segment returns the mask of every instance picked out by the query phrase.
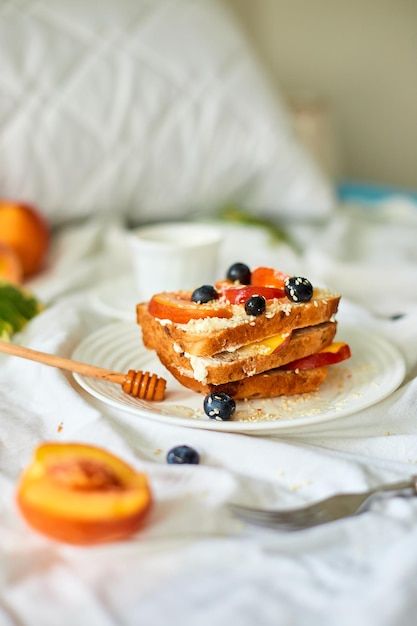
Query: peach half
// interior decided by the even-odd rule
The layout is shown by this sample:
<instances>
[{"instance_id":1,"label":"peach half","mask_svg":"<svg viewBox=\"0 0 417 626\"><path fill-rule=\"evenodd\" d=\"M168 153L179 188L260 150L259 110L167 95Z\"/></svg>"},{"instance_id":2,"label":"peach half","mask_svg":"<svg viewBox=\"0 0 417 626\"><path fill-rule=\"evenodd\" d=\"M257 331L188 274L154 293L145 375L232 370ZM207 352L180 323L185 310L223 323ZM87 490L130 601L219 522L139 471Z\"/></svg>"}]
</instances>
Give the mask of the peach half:
<instances>
[{"instance_id":1,"label":"peach half","mask_svg":"<svg viewBox=\"0 0 417 626\"><path fill-rule=\"evenodd\" d=\"M17 504L24 518L36 530L54 539L71 544L86 545L125 540L141 528L145 515L151 506L152 498L147 475L138 472L115 455L99 447L78 443L61 443L47 442L39 446L35 451L33 460L21 476L17 491Z\"/></svg>"}]
</instances>

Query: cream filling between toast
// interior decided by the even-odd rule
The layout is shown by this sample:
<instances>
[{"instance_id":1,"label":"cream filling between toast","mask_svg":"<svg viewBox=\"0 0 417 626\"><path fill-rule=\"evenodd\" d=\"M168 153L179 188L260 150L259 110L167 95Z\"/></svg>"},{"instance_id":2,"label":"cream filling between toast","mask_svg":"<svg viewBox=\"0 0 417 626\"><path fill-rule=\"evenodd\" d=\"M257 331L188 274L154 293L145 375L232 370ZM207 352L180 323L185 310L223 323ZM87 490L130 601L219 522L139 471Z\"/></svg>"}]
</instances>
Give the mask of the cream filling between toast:
<instances>
[{"instance_id":1,"label":"cream filling between toast","mask_svg":"<svg viewBox=\"0 0 417 626\"><path fill-rule=\"evenodd\" d=\"M244 346L219 353L213 357L207 357L197 356L184 352L178 344L174 344L174 350L178 353L183 353L185 357L189 360L193 373L194 377L198 382L205 383L207 382L208 367L221 365L234 360L239 360L240 357L247 357L251 355L268 355L274 352L281 344L282 346L291 334L291 331L262 340L260 340ZM246 372L248 376L257 373L255 371L251 372Z\"/></svg>"}]
</instances>

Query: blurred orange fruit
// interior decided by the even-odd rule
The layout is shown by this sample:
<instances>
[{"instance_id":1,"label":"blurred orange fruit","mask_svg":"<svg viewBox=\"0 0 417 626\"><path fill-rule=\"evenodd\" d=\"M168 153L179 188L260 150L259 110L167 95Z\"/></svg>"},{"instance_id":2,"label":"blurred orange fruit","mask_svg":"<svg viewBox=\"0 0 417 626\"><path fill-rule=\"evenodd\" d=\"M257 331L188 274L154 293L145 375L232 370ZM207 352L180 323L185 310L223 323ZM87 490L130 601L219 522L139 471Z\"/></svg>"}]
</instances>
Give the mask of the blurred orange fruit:
<instances>
[{"instance_id":1,"label":"blurred orange fruit","mask_svg":"<svg viewBox=\"0 0 417 626\"><path fill-rule=\"evenodd\" d=\"M87 545L123 540L127 539L141 528L145 517L152 505L152 493L147 475L138 471L110 452L97 446L82 443L44 442L37 447L32 460L21 476L17 490L17 503L20 511L28 523L36 530L54 539L72 544Z\"/></svg>"},{"instance_id":2,"label":"blurred orange fruit","mask_svg":"<svg viewBox=\"0 0 417 626\"><path fill-rule=\"evenodd\" d=\"M22 266L24 279L40 271L45 261L50 242L50 232L49 225L46 220L36 208L23 203L0 199L0 242L4 243L11 247L19 258Z\"/></svg>"},{"instance_id":3,"label":"blurred orange fruit","mask_svg":"<svg viewBox=\"0 0 417 626\"><path fill-rule=\"evenodd\" d=\"M10 282L18 284L23 280L23 270L21 262L18 256L10 246L0 241L0 278L5 279Z\"/></svg>"}]
</instances>

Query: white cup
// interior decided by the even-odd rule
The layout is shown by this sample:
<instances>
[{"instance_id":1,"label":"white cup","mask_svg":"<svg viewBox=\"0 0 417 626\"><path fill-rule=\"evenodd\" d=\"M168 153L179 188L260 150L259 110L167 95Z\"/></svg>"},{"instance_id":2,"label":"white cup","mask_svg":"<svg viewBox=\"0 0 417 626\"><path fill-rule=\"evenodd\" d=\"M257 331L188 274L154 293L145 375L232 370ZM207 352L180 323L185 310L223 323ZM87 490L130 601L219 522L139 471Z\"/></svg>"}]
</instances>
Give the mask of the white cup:
<instances>
[{"instance_id":1,"label":"white cup","mask_svg":"<svg viewBox=\"0 0 417 626\"><path fill-rule=\"evenodd\" d=\"M149 300L152 295L165 291L192 290L204 284L213 284L217 277L217 267L221 242L223 237L220 229L210 224L203 223L177 222L162 222L141 227L133 231L130 241L134 276L139 298Z\"/></svg>"}]
</instances>

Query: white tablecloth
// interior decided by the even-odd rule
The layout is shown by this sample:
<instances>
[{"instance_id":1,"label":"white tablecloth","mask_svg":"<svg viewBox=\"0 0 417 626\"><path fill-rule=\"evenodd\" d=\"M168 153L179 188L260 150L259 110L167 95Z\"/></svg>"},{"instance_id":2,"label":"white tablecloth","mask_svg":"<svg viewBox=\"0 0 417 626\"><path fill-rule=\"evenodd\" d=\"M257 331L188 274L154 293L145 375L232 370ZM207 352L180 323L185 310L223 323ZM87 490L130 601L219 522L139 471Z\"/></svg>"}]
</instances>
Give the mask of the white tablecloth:
<instances>
[{"instance_id":1,"label":"white tablecloth","mask_svg":"<svg viewBox=\"0 0 417 626\"><path fill-rule=\"evenodd\" d=\"M285 245L270 244L265 230L228 225L220 266L224 271L232 261L272 265L337 289L343 296L338 319L356 323L388 338L404 356L407 372L405 382L385 400L356 414L287 433L258 436L187 428L147 419L132 419L132 415L96 400L79 387L70 375L50 367L1 355L0 423L0 625L49 626L84 624L91 626L154 624L217 626L343 625L396 626L415 625L417 606L417 498L384 500L362 515L292 534L246 526L230 515L225 504L233 498L271 506L298 505L340 491L359 491L382 482L405 478L417 472L417 381L413 378L417 365L417 208L394 198L389 204L374 208L342 207L328 225L295 227L293 234L304 247L301 255ZM49 540L28 527L17 511L14 498L18 475L28 463L36 445L45 440L92 442L109 449L148 474L156 502L144 529L129 541L96 547L74 547ZM116 298L118 278L130 272L125 230L120 223L93 222L67 228L56 236L49 269L29 285L48 306L15 340L32 348L69 356L84 336L113 320L98 305L100 290L113 279ZM196 448L202 457L200 465L169 466L164 456L172 446L185 443Z\"/></svg>"}]
</instances>

